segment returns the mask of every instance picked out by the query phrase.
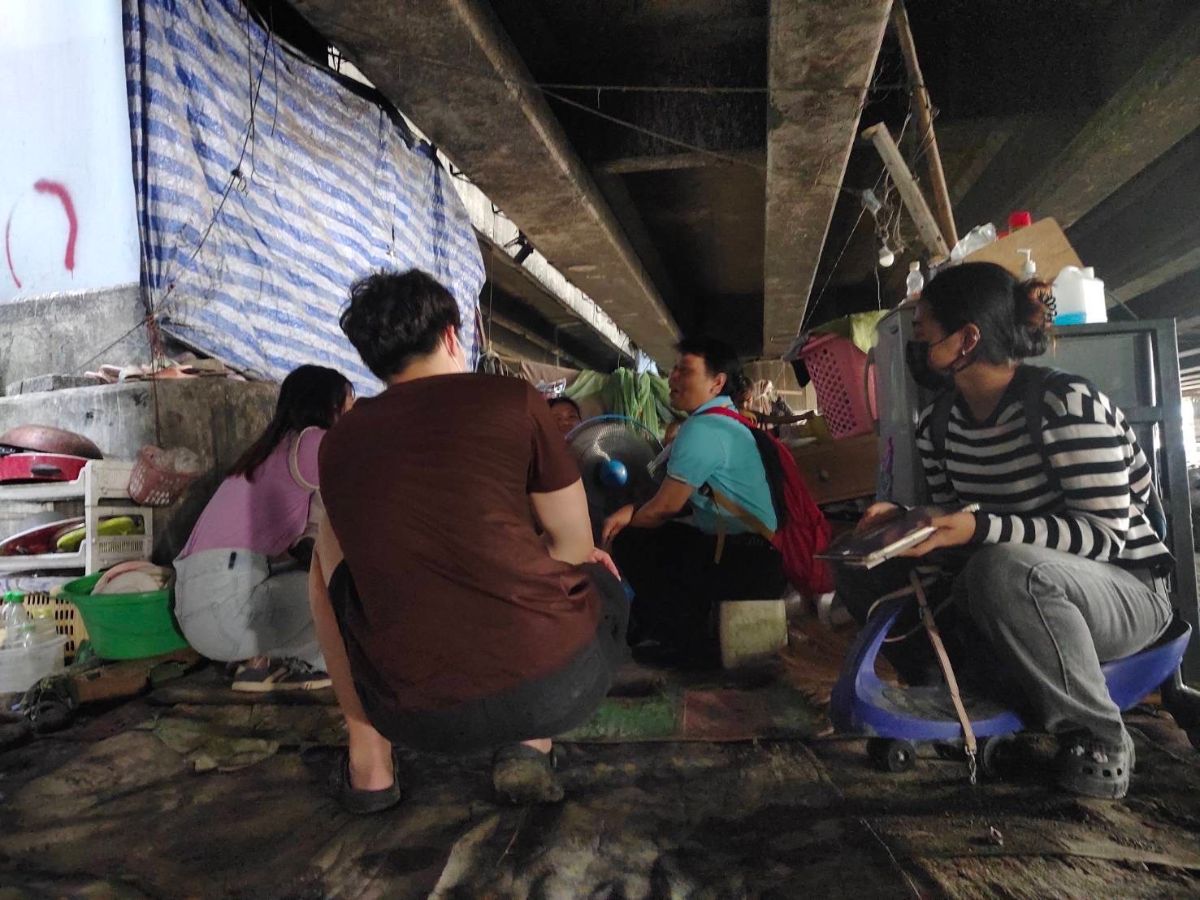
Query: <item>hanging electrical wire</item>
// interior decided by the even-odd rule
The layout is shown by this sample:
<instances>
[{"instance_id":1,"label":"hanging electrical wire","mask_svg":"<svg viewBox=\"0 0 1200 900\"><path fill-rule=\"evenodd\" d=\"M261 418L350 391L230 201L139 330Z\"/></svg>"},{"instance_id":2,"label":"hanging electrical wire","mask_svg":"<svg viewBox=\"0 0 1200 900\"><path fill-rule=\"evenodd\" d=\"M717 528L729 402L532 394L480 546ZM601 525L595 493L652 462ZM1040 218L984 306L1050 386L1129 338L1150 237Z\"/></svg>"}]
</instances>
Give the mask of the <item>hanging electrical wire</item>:
<instances>
[{"instance_id":1,"label":"hanging electrical wire","mask_svg":"<svg viewBox=\"0 0 1200 900\"><path fill-rule=\"evenodd\" d=\"M864 217L868 211L867 205L863 205L848 233L846 239L833 264L830 268L820 291L815 299L807 305L799 327L796 334L801 334L806 330L821 302ZM872 192L877 192L886 179L890 181L885 167L876 180L872 188ZM899 134L898 143L902 140L912 118L911 112L906 115Z\"/></svg>"}]
</instances>

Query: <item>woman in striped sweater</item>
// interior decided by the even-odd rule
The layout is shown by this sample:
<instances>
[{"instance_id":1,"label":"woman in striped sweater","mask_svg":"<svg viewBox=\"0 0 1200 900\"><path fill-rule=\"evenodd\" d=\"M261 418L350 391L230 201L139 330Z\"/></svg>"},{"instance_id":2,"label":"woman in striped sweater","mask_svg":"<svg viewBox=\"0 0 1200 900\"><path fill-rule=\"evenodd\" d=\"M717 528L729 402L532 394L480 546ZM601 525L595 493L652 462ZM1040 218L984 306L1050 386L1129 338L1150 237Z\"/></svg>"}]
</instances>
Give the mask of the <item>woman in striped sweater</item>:
<instances>
[{"instance_id":1,"label":"woman in striped sweater","mask_svg":"<svg viewBox=\"0 0 1200 900\"><path fill-rule=\"evenodd\" d=\"M979 512L954 512L933 520L938 531L907 554L923 566L937 561L954 567L949 623L962 647L973 648L991 677L1017 687L1031 717L1061 740L1056 769L1057 785L1076 793L1113 798L1125 796L1133 761L1133 743L1106 688L1099 664L1142 650L1164 631L1172 617L1168 601L1152 588L1152 574L1172 560L1146 516L1152 475L1147 460L1122 412L1088 380L1063 373L1045 374L1019 362L1046 351L1053 307L1046 285L1019 282L1000 266L978 263L958 266L934 277L916 307L910 365L942 378L956 394L942 435L934 436L932 405L919 418L917 441L932 502L949 510L977 502ZM896 561L865 576L843 576L838 585L849 609L862 619L880 590L906 581L905 561ZM898 670L914 680L921 664L910 646L896 658ZM1041 378L1041 410L1025 410L1026 379ZM1040 448L1031 436L1027 413L1041 423ZM892 506L880 503L868 510L867 521L886 515Z\"/></svg>"}]
</instances>

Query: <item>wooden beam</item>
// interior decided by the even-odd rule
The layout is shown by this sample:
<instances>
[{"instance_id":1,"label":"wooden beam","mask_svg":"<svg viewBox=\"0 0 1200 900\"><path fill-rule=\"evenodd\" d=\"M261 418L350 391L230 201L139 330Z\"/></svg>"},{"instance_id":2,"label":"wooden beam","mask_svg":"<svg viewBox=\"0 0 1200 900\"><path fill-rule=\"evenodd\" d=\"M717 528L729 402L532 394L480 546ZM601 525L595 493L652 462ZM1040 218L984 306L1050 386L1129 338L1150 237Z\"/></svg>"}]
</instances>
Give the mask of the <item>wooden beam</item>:
<instances>
[{"instance_id":1,"label":"wooden beam","mask_svg":"<svg viewBox=\"0 0 1200 900\"><path fill-rule=\"evenodd\" d=\"M1023 192L1013 208L1032 208L1038 217L1053 216L1066 228L1118 189L1200 125L1200 9L1195 4L1192 10L1178 22L1170 37L1097 112L1027 191Z\"/></svg>"},{"instance_id":2,"label":"wooden beam","mask_svg":"<svg viewBox=\"0 0 1200 900\"><path fill-rule=\"evenodd\" d=\"M922 241L933 258L947 258L950 249L922 193L917 185L900 152L884 123L878 123L862 131L863 139L871 141L876 148L900 194L905 207L916 225Z\"/></svg>"},{"instance_id":3,"label":"wooden beam","mask_svg":"<svg viewBox=\"0 0 1200 900\"><path fill-rule=\"evenodd\" d=\"M631 156L608 160L595 165L596 172L615 175L621 175L715 167L719 168L744 165L757 169L765 169L766 155L764 149L751 149L719 151L719 155L706 153L688 152Z\"/></svg>"},{"instance_id":4,"label":"wooden beam","mask_svg":"<svg viewBox=\"0 0 1200 900\"><path fill-rule=\"evenodd\" d=\"M763 356L778 356L787 348L801 325L855 136L861 109L885 31L891 0L772 0L769 7L768 70L769 104L768 115L764 269Z\"/></svg>"},{"instance_id":5,"label":"wooden beam","mask_svg":"<svg viewBox=\"0 0 1200 900\"><path fill-rule=\"evenodd\" d=\"M957 243L958 237L938 144L933 124L932 104L920 67L913 35L903 0L894 0L892 12L892 22L898 37L912 91L912 101L918 128L918 144L925 152L925 161L936 218L945 241L951 247Z\"/></svg>"}]
</instances>

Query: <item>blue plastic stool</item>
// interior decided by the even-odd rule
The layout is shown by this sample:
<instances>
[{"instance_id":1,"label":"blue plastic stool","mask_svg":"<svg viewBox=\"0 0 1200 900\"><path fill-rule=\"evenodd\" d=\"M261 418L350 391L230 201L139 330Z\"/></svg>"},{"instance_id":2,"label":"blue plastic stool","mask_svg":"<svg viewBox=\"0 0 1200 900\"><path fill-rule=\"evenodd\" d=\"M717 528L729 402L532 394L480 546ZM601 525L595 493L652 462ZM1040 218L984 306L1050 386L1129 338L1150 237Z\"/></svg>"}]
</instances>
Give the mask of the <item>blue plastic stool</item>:
<instances>
[{"instance_id":1,"label":"blue plastic stool","mask_svg":"<svg viewBox=\"0 0 1200 900\"><path fill-rule=\"evenodd\" d=\"M849 651L831 695L830 718L836 732L869 736L868 751L875 765L888 771L904 771L915 763L915 744L925 742L959 742L963 733L946 687L900 687L882 682L875 673L875 662L893 624L911 598L901 598L882 604L860 632ZM1179 667L1191 634L1191 627L1177 616L1160 639L1141 652L1102 665L1111 698L1123 712L1168 681ZM985 772L990 766L990 757L999 739L1026 730L1019 714L992 701L964 698L975 735L981 742L980 756Z\"/></svg>"}]
</instances>

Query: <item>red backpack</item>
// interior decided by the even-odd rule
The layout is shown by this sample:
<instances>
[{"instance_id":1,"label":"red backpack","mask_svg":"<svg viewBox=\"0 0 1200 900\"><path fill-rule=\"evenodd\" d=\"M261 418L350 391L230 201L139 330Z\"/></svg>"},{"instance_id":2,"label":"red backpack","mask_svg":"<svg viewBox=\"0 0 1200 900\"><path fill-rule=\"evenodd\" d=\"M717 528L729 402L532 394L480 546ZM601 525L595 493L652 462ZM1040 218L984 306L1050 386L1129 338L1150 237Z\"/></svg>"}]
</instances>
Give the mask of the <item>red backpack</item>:
<instances>
[{"instance_id":1,"label":"red backpack","mask_svg":"<svg viewBox=\"0 0 1200 900\"><path fill-rule=\"evenodd\" d=\"M802 478L791 453L784 444L740 414L726 407L716 407L703 411L700 415L717 414L738 421L750 429L762 458L779 524L775 532L725 494L706 484L706 489L716 504L732 514L771 543L781 554L783 571L791 584L803 594L819 595L833 590L832 573L827 563L814 557L829 547L831 536L830 525L816 504Z\"/></svg>"}]
</instances>

